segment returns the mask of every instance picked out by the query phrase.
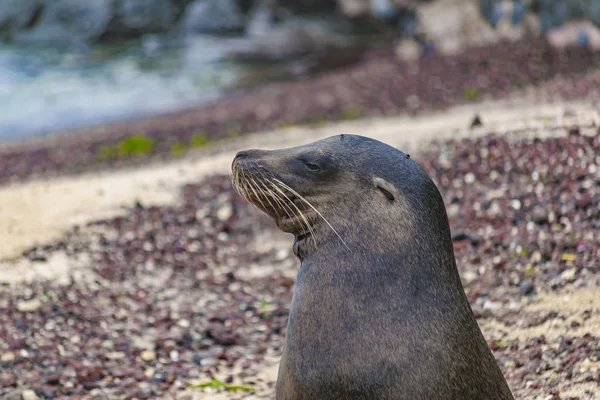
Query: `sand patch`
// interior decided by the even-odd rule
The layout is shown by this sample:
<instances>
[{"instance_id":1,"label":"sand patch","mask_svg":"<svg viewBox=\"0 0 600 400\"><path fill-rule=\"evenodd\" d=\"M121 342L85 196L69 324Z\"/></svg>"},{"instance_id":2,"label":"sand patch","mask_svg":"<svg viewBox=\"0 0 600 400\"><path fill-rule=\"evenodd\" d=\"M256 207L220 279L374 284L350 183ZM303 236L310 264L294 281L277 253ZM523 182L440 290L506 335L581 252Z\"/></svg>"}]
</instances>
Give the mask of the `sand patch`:
<instances>
[{"instance_id":1,"label":"sand patch","mask_svg":"<svg viewBox=\"0 0 600 400\"><path fill-rule=\"evenodd\" d=\"M587 333L597 335L600 330L600 296L598 288L586 288L571 292L557 293L541 293L531 302L522 307L521 312L558 312L562 318L552 318L540 325L531 327L507 326L497 320L485 319L479 321L485 336L491 338L503 337L509 340L525 340L536 337L544 336L547 341L553 341L561 336L582 336ZM589 314L585 323L580 326L572 326L571 322L581 323L584 311Z\"/></svg>"}]
</instances>

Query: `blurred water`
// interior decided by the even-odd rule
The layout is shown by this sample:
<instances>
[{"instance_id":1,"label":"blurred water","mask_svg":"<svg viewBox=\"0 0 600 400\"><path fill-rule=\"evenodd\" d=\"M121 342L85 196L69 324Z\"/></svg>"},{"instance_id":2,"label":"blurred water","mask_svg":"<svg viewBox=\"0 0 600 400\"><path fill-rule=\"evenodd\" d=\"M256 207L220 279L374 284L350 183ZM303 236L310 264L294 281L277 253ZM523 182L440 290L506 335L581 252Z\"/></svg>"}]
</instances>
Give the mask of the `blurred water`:
<instances>
[{"instance_id":1,"label":"blurred water","mask_svg":"<svg viewBox=\"0 0 600 400\"><path fill-rule=\"evenodd\" d=\"M240 67L222 60L228 50L245 44L239 39L207 37L198 36L184 39L159 39L148 37L141 41L128 42L110 46L95 46L90 49L66 49L14 46L0 46L0 140L16 138L122 119L164 112L216 98L224 88L233 84L240 71Z\"/></svg>"}]
</instances>

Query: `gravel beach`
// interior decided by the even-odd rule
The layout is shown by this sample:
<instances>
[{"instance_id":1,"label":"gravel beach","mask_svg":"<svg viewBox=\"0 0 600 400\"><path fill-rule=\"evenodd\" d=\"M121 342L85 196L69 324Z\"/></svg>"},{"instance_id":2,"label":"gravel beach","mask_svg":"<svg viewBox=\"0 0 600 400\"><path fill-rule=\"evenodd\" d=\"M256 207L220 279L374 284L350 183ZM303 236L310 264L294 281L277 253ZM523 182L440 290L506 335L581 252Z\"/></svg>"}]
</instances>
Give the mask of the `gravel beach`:
<instances>
[{"instance_id":1,"label":"gravel beach","mask_svg":"<svg viewBox=\"0 0 600 400\"><path fill-rule=\"evenodd\" d=\"M88 131L96 134L42 139L2 147L0 202L0 385L1 399L272 399L298 261L291 252L292 237L277 230L272 222L232 191L229 174L230 163L237 149L252 147L272 148L297 145L338 133L356 133L380 139L407 152L433 177L446 202L460 274L474 313L517 399L600 399L600 121L595 103L600 75L588 68L597 64L597 54L573 48L569 63L555 50L538 45L554 72L545 71L532 81L529 67L519 67L533 49L503 53L504 69L493 75L494 61L482 70L491 80L481 98L465 99L464 90L479 73L470 70L454 83L446 105L432 106L432 82L443 84L448 69L433 75L432 68L461 68L463 58L479 66L479 56L423 62L412 79L403 76L405 87L388 83L398 71L374 56L372 75L352 69L326 85L325 77L261 90L265 99L289 89L309 91L317 87L344 89L349 75L365 73L366 95L338 94L347 104L332 103L339 112L356 103L360 112L339 123L295 126L272 130L300 110L278 102L289 113L239 130L241 135L168 160L169 140L189 135L202 127L202 113L220 115L212 108ZM107 163L88 163L96 146L128 135L133 128L152 127L158 150L150 160L124 160ZM256 107L244 96L222 102L223 111L238 103L240 120L249 121L242 110ZM419 106L407 114L406 95L419 92ZM483 124L470 127L476 114ZM228 133L207 131L213 137Z\"/></svg>"}]
</instances>

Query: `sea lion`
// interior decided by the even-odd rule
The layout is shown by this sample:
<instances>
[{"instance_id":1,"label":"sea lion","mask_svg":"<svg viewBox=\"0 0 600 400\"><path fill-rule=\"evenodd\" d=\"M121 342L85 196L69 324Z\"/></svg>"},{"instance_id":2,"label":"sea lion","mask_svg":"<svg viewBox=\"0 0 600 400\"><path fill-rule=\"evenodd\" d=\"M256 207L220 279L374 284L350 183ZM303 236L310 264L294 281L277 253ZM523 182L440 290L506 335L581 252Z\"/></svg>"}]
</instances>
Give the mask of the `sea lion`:
<instances>
[{"instance_id":1,"label":"sea lion","mask_svg":"<svg viewBox=\"0 0 600 400\"><path fill-rule=\"evenodd\" d=\"M297 147L267 151L251 150L238 152L232 164L232 179L235 189L250 202L273 218L280 229L295 236L293 248L301 263L293 296L276 388L276 399L339 400L381 399L432 400L505 400L513 397L473 315L458 274L445 206L436 185L409 155L374 139L353 135L339 135Z\"/></svg>"}]
</instances>

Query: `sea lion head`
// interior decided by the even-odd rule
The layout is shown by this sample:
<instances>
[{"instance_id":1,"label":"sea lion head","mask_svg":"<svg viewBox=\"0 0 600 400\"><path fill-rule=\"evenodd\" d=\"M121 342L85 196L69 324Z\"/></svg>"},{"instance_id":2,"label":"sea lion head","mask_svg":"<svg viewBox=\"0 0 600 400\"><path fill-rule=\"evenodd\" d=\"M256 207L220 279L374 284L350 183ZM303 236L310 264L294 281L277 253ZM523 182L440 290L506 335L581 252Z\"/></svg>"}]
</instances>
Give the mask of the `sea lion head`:
<instances>
[{"instance_id":1,"label":"sea lion head","mask_svg":"<svg viewBox=\"0 0 600 400\"><path fill-rule=\"evenodd\" d=\"M347 251L372 251L381 252L400 251L401 247L412 245L424 246L437 238L448 243L449 229L443 201L434 183L408 155L382 142L362 136L343 134L296 147L272 150L246 150L238 152L232 163L232 180L234 188L251 203L273 218L279 228L295 235L294 252L301 260L326 244L333 244Z\"/></svg>"}]
</instances>

